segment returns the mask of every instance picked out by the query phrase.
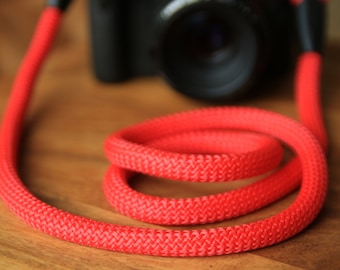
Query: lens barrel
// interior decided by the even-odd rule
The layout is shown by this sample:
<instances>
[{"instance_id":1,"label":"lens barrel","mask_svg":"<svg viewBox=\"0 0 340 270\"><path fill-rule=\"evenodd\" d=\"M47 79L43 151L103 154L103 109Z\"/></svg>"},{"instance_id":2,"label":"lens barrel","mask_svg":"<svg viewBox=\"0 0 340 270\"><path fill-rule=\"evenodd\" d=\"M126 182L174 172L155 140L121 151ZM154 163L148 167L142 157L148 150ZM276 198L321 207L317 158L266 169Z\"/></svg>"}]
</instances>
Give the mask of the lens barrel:
<instances>
[{"instance_id":1,"label":"lens barrel","mask_svg":"<svg viewBox=\"0 0 340 270\"><path fill-rule=\"evenodd\" d=\"M212 1L184 1L176 0L168 3L160 13L161 26L158 37L158 56L160 72L175 89L191 97L211 100L229 98L240 95L246 90L253 78L260 63L261 37L261 32L251 13L251 9L240 1Z\"/></svg>"}]
</instances>

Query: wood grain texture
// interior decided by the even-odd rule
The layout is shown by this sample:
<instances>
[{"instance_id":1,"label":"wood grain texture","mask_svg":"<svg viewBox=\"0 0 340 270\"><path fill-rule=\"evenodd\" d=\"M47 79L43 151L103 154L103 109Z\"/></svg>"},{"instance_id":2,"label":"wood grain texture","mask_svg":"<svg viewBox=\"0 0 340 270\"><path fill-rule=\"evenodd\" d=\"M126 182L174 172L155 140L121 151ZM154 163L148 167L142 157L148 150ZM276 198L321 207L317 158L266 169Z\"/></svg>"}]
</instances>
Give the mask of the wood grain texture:
<instances>
[{"instance_id":1,"label":"wood grain texture","mask_svg":"<svg viewBox=\"0 0 340 270\"><path fill-rule=\"evenodd\" d=\"M105 85L96 81L92 76L89 53L86 1L76 1L66 15L57 41L36 85L36 91L27 118L20 157L20 173L25 183L32 192L44 201L62 209L96 219L122 224L149 227L155 226L136 221L115 212L105 199L101 187L103 175L109 163L104 157L102 147L106 136L120 128L157 116L211 105L189 99L175 93L160 78L139 78L117 85ZM338 162L340 155L340 45L339 36L340 20L333 15L329 23L329 40L325 56L323 89L323 103L330 140L329 164L330 184L325 206L315 222L299 235L281 244L255 251L240 254L205 258L166 258L135 255L104 251L64 242L41 233L25 225L0 202L0 269L188 269L340 269L340 208L339 204L340 190L340 169ZM4 108L15 72L28 43L44 1L1 0L0 8L0 109ZM238 105L249 105L280 112L296 119L292 88L292 71L277 81L260 86L264 92L248 100L239 101ZM224 184L211 187L192 184L176 184L164 180L158 182L144 177L141 181L132 183L135 188L147 193L168 196L188 196L211 193L232 188ZM242 223L269 216L286 207L295 198L293 194L281 201L251 215L219 223L211 226L223 226ZM340 10L339 1L331 1L330 14L338 14Z\"/></svg>"}]
</instances>

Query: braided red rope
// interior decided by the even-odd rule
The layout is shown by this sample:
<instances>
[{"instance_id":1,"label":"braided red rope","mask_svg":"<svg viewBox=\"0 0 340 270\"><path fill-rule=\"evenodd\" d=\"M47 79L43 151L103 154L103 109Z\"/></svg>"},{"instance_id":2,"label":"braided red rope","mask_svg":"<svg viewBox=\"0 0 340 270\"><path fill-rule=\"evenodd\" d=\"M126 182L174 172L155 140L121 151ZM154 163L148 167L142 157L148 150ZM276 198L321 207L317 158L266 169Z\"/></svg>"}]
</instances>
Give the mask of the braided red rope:
<instances>
[{"instance_id":1,"label":"braided red rope","mask_svg":"<svg viewBox=\"0 0 340 270\"><path fill-rule=\"evenodd\" d=\"M192 224L212 222L238 216L260 208L284 196L301 185L297 199L286 209L270 218L238 226L195 230L149 229L109 224L74 215L52 207L39 200L25 187L17 174L16 168L18 143L23 119L34 81L44 58L51 45L61 17L60 11L49 7L43 14L32 43L15 81L4 118L0 135L0 195L5 204L24 221L35 228L64 240L99 248L125 252L166 256L201 256L233 253L260 248L280 242L297 234L312 222L322 207L327 190L327 170L324 152L327 142L318 98L321 58L319 54L312 52L303 54L299 60L296 85L298 106L303 124L274 113L252 108L221 107L177 114L149 121L114 134L106 141L106 152L113 165L108 171L104 183L105 194L118 211L141 220L163 224ZM278 144L278 139L296 152L296 157L274 173L258 182L231 192L197 198L175 199L160 198L141 194L131 189L126 182L132 171L185 181L213 182L218 181L229 181L261 174L274 168L279 164L282 151Z\"/></svg>"}]
</instances>

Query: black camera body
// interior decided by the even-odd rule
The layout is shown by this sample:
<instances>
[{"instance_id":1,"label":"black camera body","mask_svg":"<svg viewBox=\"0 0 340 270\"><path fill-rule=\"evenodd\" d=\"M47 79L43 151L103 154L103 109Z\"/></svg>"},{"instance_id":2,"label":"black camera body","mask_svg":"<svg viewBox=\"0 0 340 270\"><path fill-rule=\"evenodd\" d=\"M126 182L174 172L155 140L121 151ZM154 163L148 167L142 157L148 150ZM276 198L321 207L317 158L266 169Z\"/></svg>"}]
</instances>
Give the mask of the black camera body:
<instances>
[{"instance_id":1,"label":"black camera body","mask_svg":"<svg viewBox=\"0 0 340 270\"><path fill-rule=\"evenodd\" d=\"M145 76L160 74L173 88L186 95L200 99L217 100L239 96L267 75L277 73L285 68L290 58L290 10L288 0L127 0L89 0L93 63L96 77L103 82L120 82L136 76Z\"/></svg>"}]
</instances>

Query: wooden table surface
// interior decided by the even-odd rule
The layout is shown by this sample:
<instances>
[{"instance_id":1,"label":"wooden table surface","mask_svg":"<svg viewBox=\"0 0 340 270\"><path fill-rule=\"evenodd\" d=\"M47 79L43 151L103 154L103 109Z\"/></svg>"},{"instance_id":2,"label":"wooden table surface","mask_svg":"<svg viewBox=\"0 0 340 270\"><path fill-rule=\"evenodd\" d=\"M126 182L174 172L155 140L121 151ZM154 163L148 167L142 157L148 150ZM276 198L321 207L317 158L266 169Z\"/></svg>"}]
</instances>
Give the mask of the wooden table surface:
<instances>
[{"instance_id":1,"label":"wooden table surface","mask_svg":"<svg viewBox=\"0 0 340 270\"><path fill-rule=\"evenodd\" d=\"M37 83L35 95L28 113L23 140L23 148L20 155L20 173L27 187L37 196L47 203L68 211L93 218L121 224L136 225L141 223L116 213L106 201L101 188L103 175L109 164L103 154L102 146L106 135L123 127L154 117L170 113L209 106L205 103L191 100L173 92L160 78L141 78L117 85L103 85L95 80L91 72L89 52L87 15L85 1L76 1L66 15L58 39ZM328 157L330 182L326 203L316 221L297 236L277 245L241 254L201 258L166 258L126 254L99 250L61 241L34 230L23 223L0 202L0 269L144 269L340 269L340 180L340 42L339 35L340 21L337 15L340 11L340 1L332 1L330 10L329 39L325 56L323 88L323 105L331 145ZM15 72L27 45L42 6L42 1L1 0L0 8L0 109L4 108ZM276 111L296 118L292 89L292 71L278 80L261 86L265 92L250 99L239 101L238 105L249 105ZM153 184L148 178L135 185L135 188L148 193L168 196L181 195L186 196L204 192L217 192L200 186L191 187L162 181ZM221 226L246 222L251 219L271 215L284 208L294 199L296 193L265 209L248 216L221 223Z\"/></svg>"}]
</instances>

